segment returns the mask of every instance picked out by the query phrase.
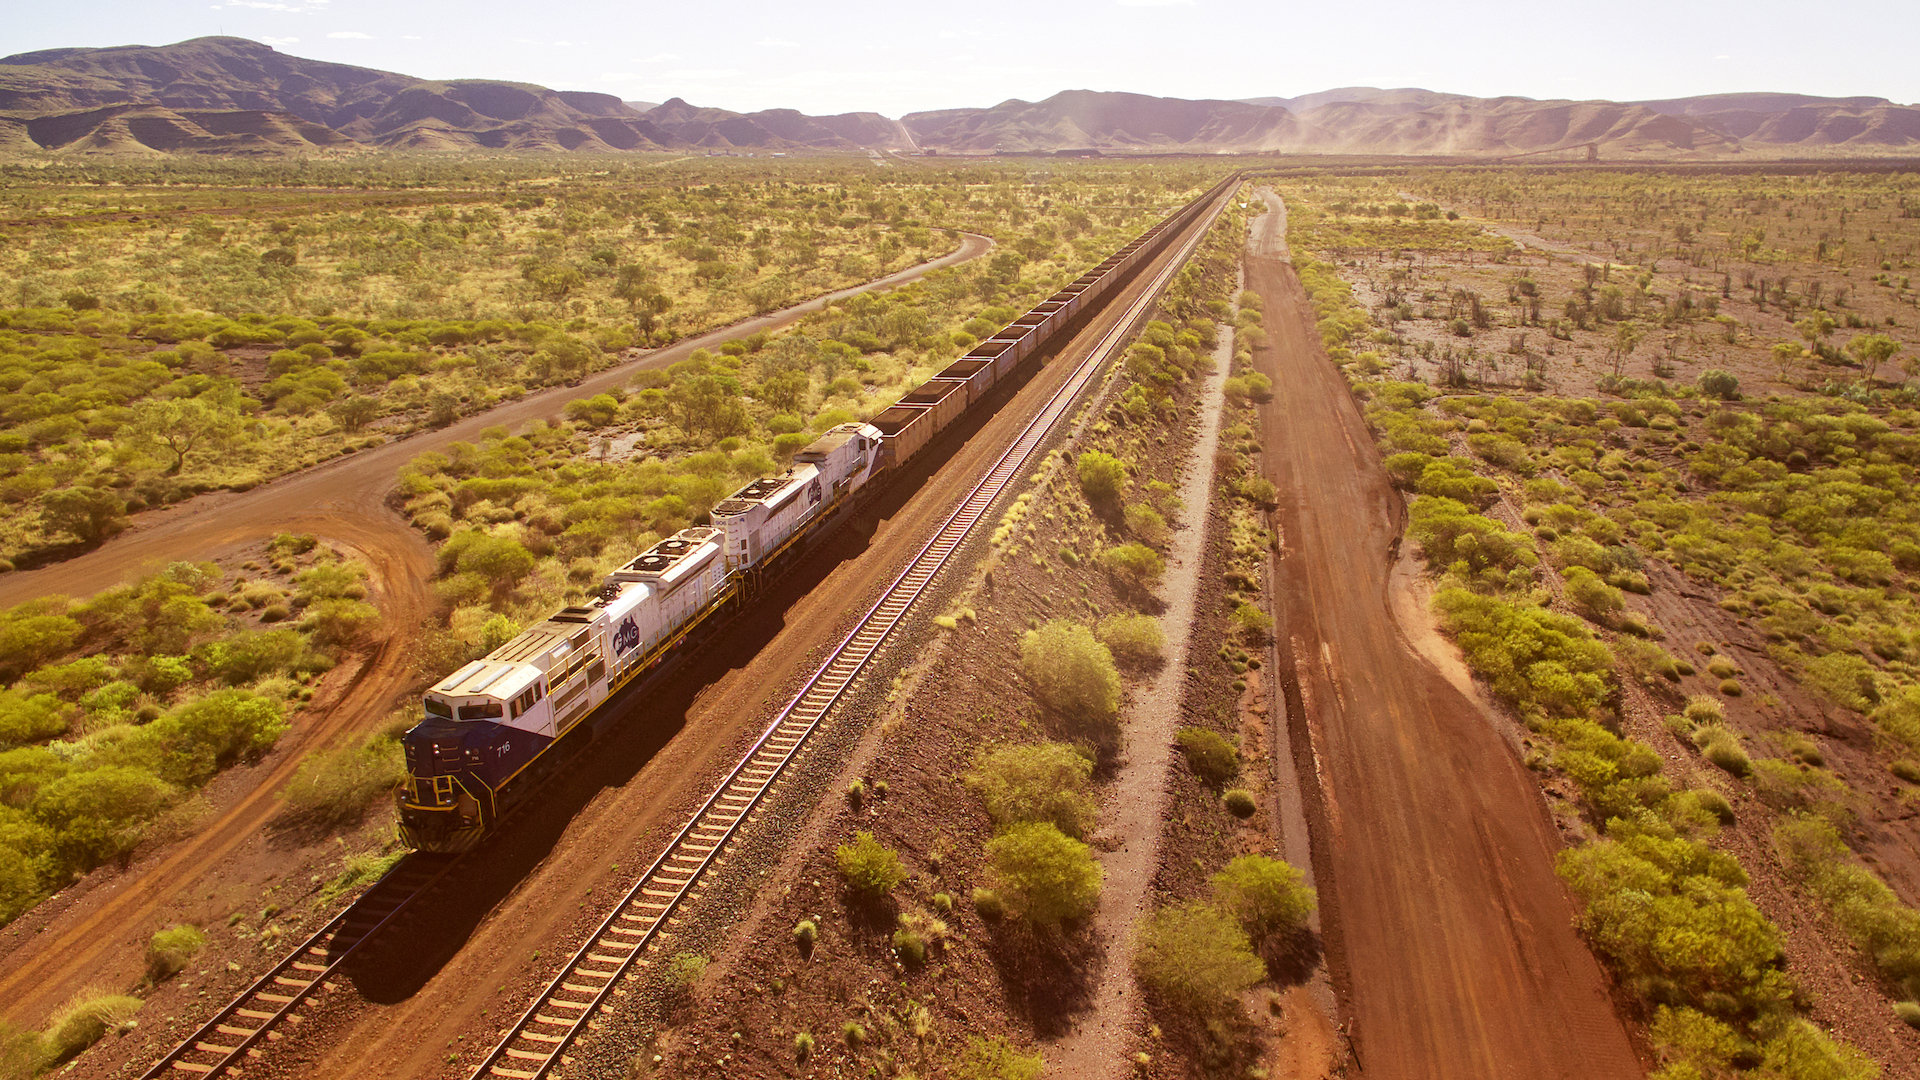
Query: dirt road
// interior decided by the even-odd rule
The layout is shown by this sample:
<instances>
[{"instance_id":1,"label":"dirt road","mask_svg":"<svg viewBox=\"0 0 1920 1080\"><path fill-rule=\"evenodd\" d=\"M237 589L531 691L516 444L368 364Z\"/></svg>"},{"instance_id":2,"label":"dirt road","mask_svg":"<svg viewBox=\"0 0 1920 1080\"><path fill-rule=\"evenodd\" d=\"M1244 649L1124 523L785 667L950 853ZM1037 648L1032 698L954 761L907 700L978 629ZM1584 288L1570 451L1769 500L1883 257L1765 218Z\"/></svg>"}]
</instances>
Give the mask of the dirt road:
<instances>
[{"instance_id":1,"label":"dirt road","mask_svg":"<svg viewBox=\"0 0 1920 1080\"><path fill-rule=\"evenodd\" d=\"M1551 868L1557 841L1534 786L1490 719L1412 648L1392 613L1388 591L1403 514L1356 404L1319 342L1311 306L1284 252L1279 202L1270 196L1249 270L1249 287L1263 298L1271 344L1255 361L1274 381L1275 399L1263 408L1266 468L1283 499L1275 518L1282 546L1275 567L1283 679L1290 709L1306 717L1311 746L1294 746L1308 792L1327 945L1360 1068L1368 1078L1460 1078L1464 1080L1637 1077L1644 1073L1607 995L1602 971L1572 928L1573 906Z\"/></svg>"},{"instance_id":2,"label":"dirt road","mask_svg":"<svg viewBox=\"0 0 1920 1080\"><path fill-rule=\"evenodd\" d=\"M88 983L130 984L139 977L142 948L162 909L258 835L279 807L276 798L308 751L381 724L414 682L407 652L415 632L437 613L431 589L432 551L422 536L386 504L399 466L419 453L476 436L484 427L558 416L566 402L618 385L637 370L674 363L705 345L788 324L832 299L914 280L934 268L962 263L991 249L991 240L968 234L954 253L900 273L679 343L588 378L578 386L554 388L454 424L296 473L244 493L221 493L137 518L135 528L87 555L36 570L0 576L0 607L51 594L86 595L174 560L211 558L280 532L309 532L349 548L370 567L374 601L383 615L381 637L329 676L300 722L260 766L231 772L208 790L217 810L192 837L134 863L123 875L102 870L77 899L5 956L0 996L7 1018L33 1026Z\"/></svg>"}]
</instances>

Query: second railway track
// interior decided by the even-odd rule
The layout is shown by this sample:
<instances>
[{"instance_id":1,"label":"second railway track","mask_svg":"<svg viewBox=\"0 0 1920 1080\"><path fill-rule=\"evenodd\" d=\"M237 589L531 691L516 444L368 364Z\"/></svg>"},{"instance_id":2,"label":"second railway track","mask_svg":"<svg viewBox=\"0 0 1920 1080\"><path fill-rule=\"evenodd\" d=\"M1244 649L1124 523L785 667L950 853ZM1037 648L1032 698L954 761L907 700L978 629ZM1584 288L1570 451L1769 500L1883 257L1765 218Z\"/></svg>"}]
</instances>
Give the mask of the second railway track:
<instances>
[{"instance_id":1,"label":"second railway track","mask_svg":"<svg viewBox=\"0 0 1920 1080\"><path fill-rule=\"evenodd\" d=\"M1161 265L1149 285L947 519L787 705L699 809L475 1069L472 1077L535 1080L548 1076L626 974L654 941L703 875L797 757L804 744L890 638L919 599L1048 440L1117 347L1124 344L1224 206L1233 188L1228 185Z\"/></svg>"}]
</instances>

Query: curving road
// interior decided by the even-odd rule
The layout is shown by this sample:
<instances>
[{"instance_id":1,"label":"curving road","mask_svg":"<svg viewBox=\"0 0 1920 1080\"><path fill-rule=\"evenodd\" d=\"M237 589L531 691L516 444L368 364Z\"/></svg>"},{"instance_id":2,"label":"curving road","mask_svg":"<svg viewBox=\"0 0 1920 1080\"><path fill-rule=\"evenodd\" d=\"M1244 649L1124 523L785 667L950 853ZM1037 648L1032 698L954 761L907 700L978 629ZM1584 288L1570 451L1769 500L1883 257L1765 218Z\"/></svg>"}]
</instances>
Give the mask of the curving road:
<instances>
[{"instance_id":1,"label":"curving road","mask_svg":"<svg viewBox=\"0 0 1920 1080\"><path fill-rule=\"evenodd\" d=\"M1320 341L1311 304L1285 254L1281 201L1265 190L1271 212L1260 218L1246 286L1263 296L1271 347L1256 353L1256 364L1274 381L1274 399L1262 407L1265 469L1283 499L1274 517L1281 543L1275 566L1281 671L1289 713L1305 717L1306 744L1293 747L1309 805L1328 953L1359 1068L1374 1080L1612 1080L1644 1076L1595 959L1573 928L1573 905L1552 868L1559 841L1532 780L1491 720L1411 646L1390 605L1390 577L1405 517L1359 409Z\"/></svg>"},{"instance_id":2,"label":"curving road","mask_svg":"<svg viewBox=\"0 0 1920 1080\"><path fill-rule=\"evenodd\" d=\"M0 576L0 607L47 594L86 595L173 560L209 558L281 532L309 532L353 550L370 567L374 602L382 614L381 638L334 670L318 689L305 721L287 734L269 757L245 778L246 787L191 838L136 863L126 875L101 887L102 899L85 896L4 957L0 998L9 1019L34 1026L76 991L91 982L130 983L138 978L140 954L153 914L259 832L279 808L274 793L284 788L307 751L330 744L346 733L378 727L416 679L407 654L416 629L438 614L429 584L434 556L424 538L387 504L400 466L418 454L477 437L485 427L558 417L566 402L618 386L636 371L668 365L731 338L785 326L831 302L860 292L894 287L985 254L993 245L987 237L964 233L960 247L939 259L684 341L596 374L576 385L552 388L458 422L292 474L247 492L218 494L138 517L134 528L84 556L42 568Z\"/></svg>"}]
</instances>

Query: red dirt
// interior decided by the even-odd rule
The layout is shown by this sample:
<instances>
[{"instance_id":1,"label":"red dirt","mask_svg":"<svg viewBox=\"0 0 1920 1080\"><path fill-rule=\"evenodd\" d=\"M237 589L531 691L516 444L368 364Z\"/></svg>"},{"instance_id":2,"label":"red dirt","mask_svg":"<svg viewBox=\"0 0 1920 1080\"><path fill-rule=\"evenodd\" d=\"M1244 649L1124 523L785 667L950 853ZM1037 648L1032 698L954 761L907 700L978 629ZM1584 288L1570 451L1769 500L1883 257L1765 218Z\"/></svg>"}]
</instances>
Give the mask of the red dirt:
<instances>
[{"instance_id":1,"label":"red dirt","mask_svg":"<svg viewBox=\"0 0 1920 1080\"><path fill-rule=\"evenodd\" d=\"M1306 718L1310 745L1294 747L1306 783L1327 948L1359 1066L1370 1077L1630 1077L1645 1073L1609 997L1604 973L1573 929L1574 908L1551 866L1559 839L1534 785L1490 718L1415 651L1395 620L1389 597L1403 514L1358 408L1319 341L1311 306L1290 264L1279 259L1278 213L1262 217L1262 254L1249 259L1249 287L1263 297L1272 347L1255 355L1276 389L1262 416L1268 474L1282 495L1275 521L1282 544L1276 563L1278 633L1292 646L1279 665L1290 711Z\"/></svg>"},{"instance_id":2,"label":"red dirt","mask_svg":"<svg viewBox=\"0 0 1920 1080\"><path fill-rule=\"evenodd\" d=\"M279 810L274 793L283 788L305 753L353 732L376 728L416 683L407 649L416 630L440 616L430 588L433 552L421 535L387 505L399 467L418 454L477 436L483 428L558 417L566 402L616 386L638 370L664 366L729 338L787 324L839 297L911 281L933 269L966 261L990 250L990 240L968 234L953 254L870 283L696 337L591 376L577 385L554 388L448 426L294 473L244 493L219 493L135 518L134 528L92 552L48 567L0 576L0 607L52 594L86 595L178 559L214 559L279 532L311 533L349 549L371 569L372 600L383 614L383 637L328 675L306 717L260 766L222 778L209 792L216 814L189 839L137 861L125 872L99 871L81 885L72 902L44 912L36 931L7 956L0 992L9 1019L35 1025L80 988L95 981L127 986L138 978L141 951L165 908L231 859Z\"/></svg>"}]
</instances>

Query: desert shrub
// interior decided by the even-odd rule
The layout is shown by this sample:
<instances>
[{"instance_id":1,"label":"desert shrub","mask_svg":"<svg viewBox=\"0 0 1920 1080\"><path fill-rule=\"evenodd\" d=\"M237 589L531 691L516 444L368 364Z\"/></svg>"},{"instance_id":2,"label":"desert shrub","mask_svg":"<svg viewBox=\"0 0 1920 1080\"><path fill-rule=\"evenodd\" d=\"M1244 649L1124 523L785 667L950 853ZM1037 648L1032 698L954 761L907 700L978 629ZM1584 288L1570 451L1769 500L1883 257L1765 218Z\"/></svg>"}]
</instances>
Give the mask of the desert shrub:
<instances>
[{"instance_id":1,"label":"desert shrub","mask_svg":"<svg viewBox=\"0 0 1920 1080\"><path fill-rule=\"evenodd\" d=\"M837 869L849 888L860 897L871 900L884 896L904 881L906 876L897 854L878 842L870 831L858 831L852 843L838 846L835 853Z\"/></svg>"},{"instance_id":2,"label":"desert shrub","mask_svg":"<svg viewBox=\"0 0 1920 1080\"><path fill-rule=\"evenodd\" d=\"M1614 653L1624 669L1640 679L1643 684L1650 686L1656 685L1656 680L1661 679L1677 683L1681 677L1678 661L1661 646L1631 638L1621 638L1614 643Z\"/></svg>"},{"instance_id":3,"label":"desert shrub","mask_svg":"<svg viewBox=\"0 0 1920 1080\"><path fill-rule=\"evenodd\" d=\"M1236 817L1243 819L1250 818L1259 808L1252 793L1244 789L1235 788L1225 791L1222 796L1223 805Z\"/></svg>"},{"instance_id":4,"label":"desert shrub","mask_svg":"<svg viewBox=\"0 0 1920 1080\"><path fill-rule=\"evenodd\" d=\"M1743 778L1751 774L1752 764L1739 739L1731 730L1722 726L1709 724L1696 729L1693 735L1694 744L1706 760L1732 775Z\"/></svg>"},{"instance_id":5,"label":"desert shrub","mask_svg":"<svg viewBox=\"0 0 1920 1080\"><path fill-rule=\"evenodd\" d=\"M1009 912L1036 926L1049 926L1090 916L1098 901L1103 873L1087 845L1065 835L1049 822L1016 826L987 844L987 862L999 898Z\"/></svg>"},{"instance_id":6,"label":"desert shrub","mask_svg":"<svg viewBox=\"0 0 1920 1080\"><path fill-rule=\"evenodd\" d=\"M1754 1073L1761 1076L1777 1076L1794 1080L1874 1080L1881 1074L1878 1065L1868 1056L1853 1048L1838 1043L1810 1022L1801 1017L1783 1021L1779 1029L1760 1045L1760 1067Z\"/></svg>"},{"instance_id":7,"label":"desert shrub","mask_svg":"<svg viewBox=\"0 0 1920 1080\"><path fill-rule=\"evenodd\" d=\"M79 873L131 851L143 836L145 827L177 799L179 790L145 769L119 765L107 765L61 776L40 787L29 807L35 816L53 831L52 856L61 873Z\"/></svg>"},{"instance_id":8,"label":"desert shrub","mask_svg":"<svg viewBox=\"0 0 1920 1080\"><path fill-rule=\"evenodd\" d=\"M690 996L694 987L709 965L709 959L702 955L690 952L682 952L673 956L668 963L666 976L668 991L673 997L684 1000Z\"/></svg>"},{"instance_id":9,"label":"desert shrub","mask_svg":"<svg viewBox=\"0 0 1920 1080\"><path fill-rule=\"evenodd\" d=\"M1099 557L1102 566L1125 587L1137 590L1149 589L1160 580L1165 570L1165 561L1159 553L1142 543L1131 542L1106 549Z\"/></svg>"},{"instance_id":10,"label":"desert shrub","mask_svg":"<svg viewBox=\"0 0 1920 1080\"><path fill-rule=\"evenodd\" d=\"M1317 904L1316 891L1304 883L1303 874L1286 862L1255 854L1236 857L1210 879L1214 904L1236 920L1252 941L1259 943L1273 936L1290 933L1304 926Z\"/></svg>"},{"instance_id":11,"label":"desert shrub","mask_svg":"<svg viewBox=\"0 0 1920 1080\"><path fill-rule=\"evenodd\" d=\"M1447 499L1470 505L1485 505L1498 494L1498 485L1493 481L1474 473L1471 462L1453 458L1438 458L1426 463L1414 488L1421 495Z\"/></svg>"},{"instance_id":12,"label":"desert shrub","mask_svg":"<svg viewBox=\"0 0 1920 1080\"><path fill-rule=\"evenodd\" d=\"M1104 507L1116 507L1128 489L1130 469L1125 461L1101 451L1088 451L1080 455L1076 462L1076 472L1082 492L1093 505Z\"/></svg>"},{"instance_id":13,"label":"desert shrub","mask_svg":"<svg viewBox=\"0 0 1920 1080\"><path fill-rule=\"evenodd\" d=\"M1872 719L1887 739L1911 751L1920 752L1920 689L1909 689L1887 700L1872 713Z\"/></svg>"},{"instance_id":14,"label":"desert shrub","mask_svg":"<svg viewBox=\"0 0 1920 1080\"><path fill-rule=\"evenodd\" d=\"M148 978L155 983L166 980L181 971L206 941L204 933L194 926L182 924L154 933L145 951Z\"/></svg>"},{"instance_id":15,"label":"desert shrub","mask_svg":"<svg viewBox=\"0 0 1920 1080\"><path fill-rule=\"evenodd\" d=\"M1065 620L1055 620L1023 636L1020 665L1042 703L1073 722L1106 730L1117 720L1120 701L1121 680L1110 650L1083 624Z\"/></svg>"},{"instance_id":16,"label":"desert shrub","mask_svg":"<svg viewBox=\"0 0 1920 1080\"><path fill-rule=\"evenodd\" d=\"M797 1061L804 1062L809 1059L815 1048L815 1038L808 1032L799 1032L794 1035L794 1053Z\"/></svg>"},{"instance_id":17,"label":"desert shrub","mask_svg":"<svg viewBox=\"0 0 1920 1080\"><path fill-rule=\"evenodd\" d=\"M976 913L983 919L996 920L1004 916L1005 908L997 892L987 888L976 888L972 891L971 898Z\"/></svg>"},{"instance_id":18,"label":"desert shrub","mask_svg":"<svg viewBox=\"0 0 1920 1080\"><path fill-rule=\"evenodd\" d=\"M351 855L343 860L341 872L320 889L319 903L328 904L338 897L378 880L386 874L404 858L406 853L400 850L383 853L370 852Z\"/></svg>"},{"instance_id":19,"label":"desert shrub","mask_svg":"<svg viewBox=\"0 0 1920 1080\"><path fill-rule=\"evenodd\" d=\"M1098 802L1084 791L1091 774L1092 764L1084 755L1065 743L1002 746L983 754L966 778L967 784L981 797L996 824L1002 827L1048 821L1068 836L1083 837L1092 829L1098 814Z\"/></svg>"},{"instance_id":20,"label":"desert shrub","mask_svg":"<svg viewBox=\"0 0 1920 1080\"><path fill-rule=\"evenodd\" d=\"M1250 643L1264 642L1273 629L1274 619L1256 604L1243 602L1237 605L1231 617L1233 628L1240 638Z\"/></svg>"},{"instance_id":21,"label":"desert shrub","mask_svg":"<svg viewBox=\"0 0 1920 1080\"><path fill-rule=\"evenodd\" d=\"M130 996L105 993L91 988L78 995L50 1019L43 1038L43 1052L46 1065L62 1064L97 1042L109 1032L129 1023L143 1004L141 1000Z\"/></svg>"},{"instance_id":22,"label":"desert shrub","mask_svg":"<svg viewBox=\"0 0 1920 1080\"><path fill-rule=\"evenodd\" d=\"M1739 397L1739 380L1730 373L1719 369L1709 369L1698 375L1697 384L1701 392L1711 397L1723 400L1731 400Z\"/></svg>"},{"instance_id":23,"label":"desert shrub","mask_svg":"<svg viewBox=\"0 0 1920 1080\"><path fill-rule=\"evenodd\" d=\"M850 1048L856 1049L866 1042L868 1036L865 1027L856 1021L849 1020L842 1026L842 1040Z\"/></svg>"},{"instance_id":24,"label":"desert shrub","mask_svg":"<svg viewBox=\"0 0 1920 1080\"><path fill-rule=\"evenodd\" d=\"M1264 965L1253 951L1247 935L1233 917L1206 903L1192 903L1159 909L1143 926L1134 964L1142 982L1172 1007L1201 1020L1231 1016L1237 1011L1239 994L1265 977Z\"/></svg>"},{"instance_id":25,"label":"desert shrub","mask_svg":"<svg viewBox=\"0 0 1920 1080\"><path fill-rule=\"evenodd\" d=\"M286 821L315 826L338 826L360 821L370 805L395 788L406 775L400 742L384 732L363 741L358 745L319 752L304 760L282 795L285 804L282 814Z\"/></svg>"},{"instance_id":26,"label":"desert shrub","mask_svg":"<svg viewBox=\"0 0 1920 1080\"><path fill-rule=\"evenodd\" d=\"M1670 995L1669 1000L1698 1003L1723 994L1738 1008L1764 1012L1780 1008L1791 996L1790 982L1779 968L1781 934L1747 898L1745 876L1734 858L1695 840L1630 834L1623 838L1602 840L1559 853L1556 867L1581 903L1581 924L1591 941L1634 991L1644 996Z\"/></svg>"},{"instance_id":27,"label":"desert shrub","mask_svg":"<svg viewBox=\"0 0 1920 1080\"><path fill-rule=\"evenodd\" d=\"M1238 751L1228 739L1208 729L1189 727L1177 732L1176 741L1193 772L1208 785L1218 788L1237 775L1239 768Z\"/></svg>"},{"instance_id":28,"label":"desert shrub","mask_svg":"<svg viewBox=\"0 0 1920 1080\"><path fill-rule=\"evenodd\" d=\"M906 968L917 969L924 965L929 949L943 940L949 932L948 924L922 911L903 912L897 919L898 924L891 940L893 950Z\"/></svg>"},{"instance_id":29,"label":"desert shrub","mask_svg":"<svg viewBox=\"0 0 1920 1080\"><path fill-rule=\"evenodd\" d=\"M1608 624L1625 607L1622 591L1609 585L1601 577L1585 567L1575 566L1566 571L1564 580L1567 597L1579 611L1595 621Z\"/></svg>"},{"instance_id":30,"label":"desert shrub","mask_svg":"<svg viewBox=\"0 0 1920 1080\"><path fill-rule=\"evenodd\" d=\"M1124 518L1127 529L1145 543L1154 547L1163 547L1168 541L1171 531L1163 515L1152 507L1141 503L1131 503L1125 508Z\"/></svg>"},{"instance_id":31,"label":"desert shrub","mask_svg":"<svg viewBox=\"0 0 1920 1080\"><path fill-rule=\"evenodd\" d=\"M1911 1028L1920 1029L1920 1002L1910 1001L1902 1001L1894 1004L1893 1009L1896 1018Z\"/></svg>"},{"instance_id":32,"label":"desert shrub","mask_svg":"<svg viewBox=\"0 0 1920 1080\"><path fill-rule=\"evenodd\" d=\"M1529 538L1525 533L1508 531L1498 522L1477 513L1457 499L1423 495L1415 500L1410 510L1409 529L1420 543L1429 565L1437 569L1451 569L1464 574L1479 574L1489 570L1508 571L1517 568L1530 568L1538 564Z\"/></svg>"},{"instance_id":33,"label":"desert shrub","mask_svg":"<svg viewBox=\"0 0 1920 1080\"><path fill-rule=\"evenodd\" d=\"M1815 815L1797 814L1775 827L1774 841L1792 873L1826 903L1843 929L1892 981L1899 982L1920 979L1920 911L1902 904L1896 894L1853 856L1833 823Z\"/></svg>"},{"instance_id":34,"label":"desert shrub","mask_svg":"<svg viewBox=\"0 0 1920 1080\"><path fill-rule=\"evenodd\" d=\"M1474 670L1489 681L1496 694L1525 713L1562 716L1585 715L1600 707L1607 696L1612 669L1612 654L1580 620L1494 597L1482 596L1458 587L1440 591L1432 602L1447 632L1456 639Z\"/></svg>"},{"instance_id":35,"label":"desert shrub","mask_svg":"<svg viewBox=\"0 0 1920 1080\"><path fill-rule=\"evenodd\" d=\"M796 944L804 950L809 949L815 944L818 938L818 929L816 923L810 919L801 919L792 930L792 937Z\"/></svg>"},{"instance_id":36,"label":"desert shrub","mask_svg":"<svg viewBox=\"0 0 1920 1080\"><path fill-rule=\"evenodd\" d=\"M972 1036L948 1070L952 1080L1040 1080L1044 1071L1044 1057L1038 1053L1024 1053L1002 1036Z\"/></svg>"},{"instance_id":37,"label":"desert shrub","mask_svg":"<svg viewBox=\"0 0 1920 1080\"><path fill-rule=\"evenodd\" d=\"M75 709L59 697L50 693L28 694L18 687L0 691L0 746L40 742L65 733Z\"/></svg>"},{"instance_id":38,"label":"desert shrub","mask_svg":"<svg viewBox=\"0 0 1920 1080\"><path fill-rule=\"evenodd\" d=\"M1684 717L1696 725L1712 725L1724 723L1724 709L1716 699L1703 695L1694 695L1689 698L1684 709Z\"/></svg>"},{"instance_id":39,"label":"desert shrub","mask_svg":"<svg viewBox=\"0 0 1920 1080\"><path fill-rule=\"evenodd\" d=\"M1096 636L1119 660L1134 665L1148 665L1161 660L1164 648L1164 636L1158 620L1149 615L1138 613L1120 613L1103 618L1096 629Z\"/></svg>"}]
</instances>

